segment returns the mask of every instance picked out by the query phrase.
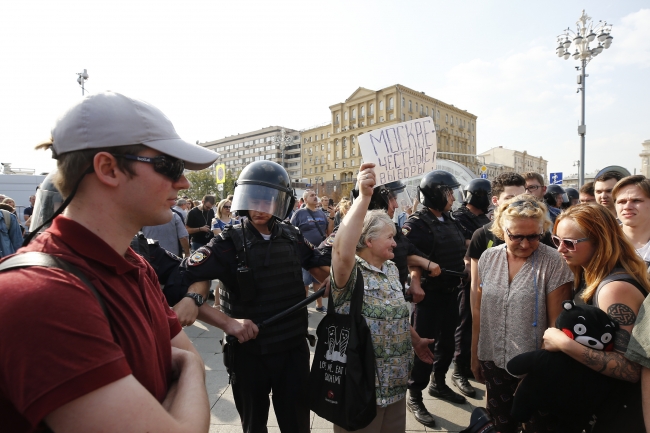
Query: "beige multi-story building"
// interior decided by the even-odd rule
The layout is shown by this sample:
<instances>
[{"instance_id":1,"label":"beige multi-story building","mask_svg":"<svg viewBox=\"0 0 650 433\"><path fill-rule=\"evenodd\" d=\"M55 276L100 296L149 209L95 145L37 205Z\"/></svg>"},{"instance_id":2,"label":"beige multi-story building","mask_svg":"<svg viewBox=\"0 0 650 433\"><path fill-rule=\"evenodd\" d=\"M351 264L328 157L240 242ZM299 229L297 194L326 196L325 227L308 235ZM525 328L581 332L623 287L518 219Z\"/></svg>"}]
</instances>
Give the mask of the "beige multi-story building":
<instances>
[{"instance_id":1,"label":"beige multi-story building","mask_svg":"<svg viewBox=\"0 0 650 433\"><path fill-rule=\"evenodd\" d=\"M541 156L537 157L529 154L525 151L512 150L499 146L477 155L483 158L485 164L495 163L514 169L514 171L521 174L532 171L539 173L547 180L547 167L548 161L543 159Z\"/></svg>"},{"instance_id":2,"label":"beige multi-story building","mask_svg":"<svg viewBox=\"0 0 650 433\"><path fill-rule=\"evenodd\" d=\"M302 153L302 176L308 184L319 185L327 185L323 192L337 196L346 196L352 187L362 159L358 145L357 137L366 132L401 122L424 117L433 117L436 126L439 157L454 160L464 164L476 171L476 116L466 111L401 85L395 85L376 91L360 87L343 102L330 106L331 118L329 123L306 129L301 131Z\"/></svg>"},{"instance_id":3,"label":"beige multi-story building","mask_svg":"<svg viewBox=\"0 0 650 433\"><path fill-rule=\"evenodd\" d=\"M300 182L301 170L300 134L295 130L278 126L272 126L253 131L199 144L222 154L217 163L224 163L235 177L249 163L260 160L271 160L284 166L293 182Z\"/></svg>"}]
</instances>

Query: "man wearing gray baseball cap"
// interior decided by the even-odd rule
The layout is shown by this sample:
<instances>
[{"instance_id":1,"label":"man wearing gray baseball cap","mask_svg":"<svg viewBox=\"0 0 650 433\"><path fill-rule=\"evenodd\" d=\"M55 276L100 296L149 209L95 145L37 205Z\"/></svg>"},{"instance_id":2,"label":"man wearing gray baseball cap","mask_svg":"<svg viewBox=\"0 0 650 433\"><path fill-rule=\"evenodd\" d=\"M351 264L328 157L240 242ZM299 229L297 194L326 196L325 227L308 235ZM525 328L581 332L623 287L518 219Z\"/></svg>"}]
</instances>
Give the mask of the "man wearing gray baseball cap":
<instances>
[{"instance_id":1,"label":"man wearing gray baseball cap","mask_svg":"<svg viewBox=\"0 0 650 433\"><path fill-rule=\"evenodd\" d=\"M46 265L8 269L0 275L0 375L0 424L3 430L15 432L50 431L62 432L103 431L129 432L134 431L207 432L209 428L209 407L202 360L183 331L174 312L167 306L153 269L128 246L134 235L142 226L160 225L170 221L178 191L190 187L183 169L197 170L207 167L217 159L218 154L180 139L169 119L158 109L145 102L111 92L103 92L86 97L65 112L53 128L51 140L38 147L51 150L59 168L54 183L66 200L49 228L16 253L14 258L29 257L29 252L47 253L73 266L72 271Z\"/></svg>"}]
</instances>

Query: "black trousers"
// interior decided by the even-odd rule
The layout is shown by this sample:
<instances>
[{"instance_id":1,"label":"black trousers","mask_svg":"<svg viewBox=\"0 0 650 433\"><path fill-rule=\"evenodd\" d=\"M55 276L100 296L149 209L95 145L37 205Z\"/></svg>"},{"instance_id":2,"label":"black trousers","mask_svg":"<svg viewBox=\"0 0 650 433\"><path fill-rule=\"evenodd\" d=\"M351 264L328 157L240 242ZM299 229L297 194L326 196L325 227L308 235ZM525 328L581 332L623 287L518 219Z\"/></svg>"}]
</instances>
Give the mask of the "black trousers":
<instances>
[{"instance_id":1,"label":"black trousers","mask_svg":"<svg viewBox=\"0 0 650 433\"><path fill-rule=\"evenodd\" d=\"M408 386L409 390L421 391L428 385L432 369L435 377L444 378L453 359L455 347L454 335L458 319L457 289L447 293L433 290L426 290L425 299L416 305L412 317L412 325L420 337L435 339L435 343L429 346L435 357L433 366L422 361L415 357Z\"/></svg>"},{"instance_id":2,"label":"black trousers","mask_svg":"<svg viewBox=\"0 0 650 433\"><path fill-rule=\"evenodd\" d=\"M272 391L274 409L280 430L284 433L310 433L310 413L308 399L309 359L309 350L305 339L302 344L290 350L266 355L253 355L237 349L234 364L236 379L233 388L235 404L240 416L244 433L266 433L269 409L270 405L269 395Z\"/></svg>"},{"instance_id":3,"label":"black trousers","mask_svg":"<svg viewBox=\"0 0 650 433\"><path fill-rule=\"evenodd\" d=\"M458 291L458 302L459 316L458 325L455 331L455 345L454 362L460 367L469 369L471 362L471 349L472 327L472 321L470 299L470 284L469 282Z\"/></svg>"}]
</instances>

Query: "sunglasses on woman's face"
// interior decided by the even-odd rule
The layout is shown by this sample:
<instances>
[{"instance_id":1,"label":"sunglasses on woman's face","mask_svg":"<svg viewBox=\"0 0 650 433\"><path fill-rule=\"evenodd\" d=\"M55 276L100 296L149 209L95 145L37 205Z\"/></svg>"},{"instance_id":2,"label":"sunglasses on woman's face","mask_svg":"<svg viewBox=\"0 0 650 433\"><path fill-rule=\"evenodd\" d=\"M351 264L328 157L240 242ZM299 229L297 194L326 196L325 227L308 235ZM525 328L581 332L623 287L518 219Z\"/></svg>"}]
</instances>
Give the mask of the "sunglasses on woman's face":
<instances>
[{"instance_id":1,"label":"sunglasses on woman's face","mask_svg":"<svg viewBox=\"0 0 650 433\"><path fill-rule=\"evenodd\" d=\"M576 251L577 244L588 240L590 239L587 237L579 239L563 239L553 234L552 239L554 244L558 249L561 245L570 251Z\"/></svg>"},{"instance_id":2,"label":"sunglasses on woman's face","mask_svg":"<svg viewBox=\"0 0 650 433\"><path fill-rule=\"evenodd\" d=\"M226 209L230 209L231 207L232 206L228 206L224 205L222 208Z\"/></svg>"},{"instance_id":3,"label":"sunglasses on woman's face","mask_svg":"<svg viewBox=\"0 0 650 433\"><path fill-rule=\"evenodd\" d=\"M512 235L508 229L506 229L506 233L511 241L518 243L520 243L525 239L529 242L536 242L540 241L543 235L543 234L518 235Z\"/></svg>"},{"instance_id":4,"label":"sunglasses on woman's face","mask_svg":"<svg viewBox=\"0 0 650 433\"><path fill-rule=\"evenodd\" d=\"M183 175L184 169L184 161L167 155L162 155L154 157L149 157L136 155L120 154L111 154L116 157L122 157L129 160L148 163L152 164L155 171L169 178L175 182Z\"/></svg>"}]
</instances>

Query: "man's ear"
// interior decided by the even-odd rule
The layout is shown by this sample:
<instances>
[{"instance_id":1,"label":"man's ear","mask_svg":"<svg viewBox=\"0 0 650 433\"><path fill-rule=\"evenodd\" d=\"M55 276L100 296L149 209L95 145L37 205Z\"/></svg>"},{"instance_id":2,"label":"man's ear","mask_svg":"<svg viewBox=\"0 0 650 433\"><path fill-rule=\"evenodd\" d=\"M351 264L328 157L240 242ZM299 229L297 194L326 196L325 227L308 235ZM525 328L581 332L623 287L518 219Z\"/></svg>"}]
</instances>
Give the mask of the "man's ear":
<instances>
[{"instance_id":1,"label":"man's ear","mask_svg":"<svg viewBox=\"0 0 650 433\"><path fill-rule=\"evenodd\" d=\"M99 152L94 156L93 161L94 170L98 180L102 183L108 186L118 186L120 179L126 175L119 168L115 157L107 152Z\"/></svg>"}]
</instances>

